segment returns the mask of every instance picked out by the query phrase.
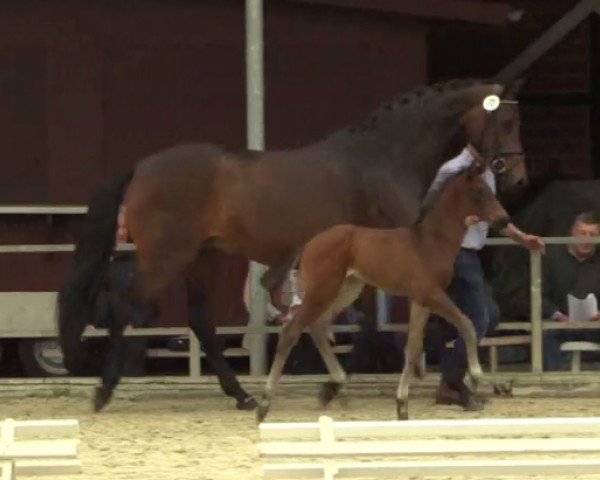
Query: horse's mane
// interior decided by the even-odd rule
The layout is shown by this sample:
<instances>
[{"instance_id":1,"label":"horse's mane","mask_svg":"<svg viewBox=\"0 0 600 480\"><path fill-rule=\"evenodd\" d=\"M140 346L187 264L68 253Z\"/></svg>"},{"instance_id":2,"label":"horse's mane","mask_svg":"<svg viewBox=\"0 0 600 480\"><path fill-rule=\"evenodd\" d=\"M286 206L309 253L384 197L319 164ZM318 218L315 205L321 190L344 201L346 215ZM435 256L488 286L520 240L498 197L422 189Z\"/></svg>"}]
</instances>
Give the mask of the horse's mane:
<instances>
[{"instance_id":1,"label":"horse's mane","mask_svg":"<svg viewBox=\"0 0 600 480\"><path fill-rule=\"evenodd\" d=\"M428 191L422 203L418 218L415 223L415 225L421 224L438 200L441 195L452 182L458 177L464 174L471 166L465 166L450 175L432 189Z\"/></svg>"},{"instance_id":2,"label":"horse's mane","mask_svg":"<svg viewBox=\"0 0 600 480\"><path fill-rule=\"evenodd\" d=\"M351 133L372 129L377 123L381 115L392 113L397 114L402 111L450 92L480 85L487 85L497 83L497 80L491 79L463 78L465 79L453 79L417 88L397 95L390 100L380 106L365 120L358 124L350 126L347 130Z\"/></svg>"}]
</instances>

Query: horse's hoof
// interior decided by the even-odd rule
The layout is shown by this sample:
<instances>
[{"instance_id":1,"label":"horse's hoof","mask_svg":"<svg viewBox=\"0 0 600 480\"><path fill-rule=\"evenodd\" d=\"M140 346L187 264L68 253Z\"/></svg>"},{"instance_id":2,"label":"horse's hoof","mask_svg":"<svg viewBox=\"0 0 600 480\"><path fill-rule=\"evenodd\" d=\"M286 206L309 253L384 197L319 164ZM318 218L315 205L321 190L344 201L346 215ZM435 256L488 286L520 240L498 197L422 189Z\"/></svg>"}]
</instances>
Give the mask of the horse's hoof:
<instances>
[{"instance_id":1,"label":"horse's hoof","mask_svg":"<svg viewBox=\"0 0 600 480\"><path fill-rule=\"evenodd\" d=\"M271 404L265 403L261 404L258 404L256 410L256 415L257 421L258 423L262 423L266 417L269 411L270 405Z\"/></svg>"},{"instance_id":2,"label":"horse's hoof","mask_svg":"<svg viewBox=\"0 0 600 480\"><path fill-rule=\"evenodd\" d=\"M95 394L93 402L94 413L99 413L110 401L113 395L113 391L106 388L102 386L98 386L95 390Z\"/></svg>"},{"instance_id":3,"label":"horse's hoof","mask_svg":"<svg viewBox=\"0 0 600 480\"><path fill-rule=\"evenodd\" d=\"M341 388L341 384L339 383L330 381L322 384L319 394L319 402L321 407L325 407L336 397L339 392Z\"/></svg>"},{"instance_id":4,"label":"horse's hoof","mask_svg":"<svg viewBox=\"0 0 600 480\"><path fill-rule=\"evenodd\" d=\"M402 421L407 420L409 419L408 410L408 406L407 401L403 400L397 399L397 416L398 420Z\"/></svg>"},{"instance_id":5,"label":"horse's hoof","mask_svg":"<svg viewBox=\"0 0 600 480\"><path fill-rule=\"evenodd\" d=\"M493 390L496 395L501 396L508 397L512 397L513 395L513 382L512 380L505 384L498 384L494 383L493 386Z\"/></svg>"},{"instance_id":6,"label":"horse's hoof","mask_svg":"<svg viewBox=\"0 0 600 480\"><path fill-rule=\"evenodd\" d=\"M465 402L463 406L464 410L473 412L480 411L484 410L485 404L485 402L481 399L475 396L470 396Z\"/></svg>"},{"instance_id":7,"label":"horse's hoof","mask_svg":"<svg viewBox=\"0 0 600 480\"><path fill-rule=\"evenodd\" d=\"M258 405L255 399L251 396L248 396L240 400L237 400L236 407L238 410L249 411L254 410Z\"/></svg>"},{"instance_id":8,"label":"horse's hoof","mask_svg":"<svg viewBox=\"0 0 600 480\"><path fill-rule=\"evenodd\" d=\"M471 390L474 394L475 393L479 390L480 382L480 377L475 377L471 376L471 383L470 381L471 386Z\"/></svg>"}]
</instances>

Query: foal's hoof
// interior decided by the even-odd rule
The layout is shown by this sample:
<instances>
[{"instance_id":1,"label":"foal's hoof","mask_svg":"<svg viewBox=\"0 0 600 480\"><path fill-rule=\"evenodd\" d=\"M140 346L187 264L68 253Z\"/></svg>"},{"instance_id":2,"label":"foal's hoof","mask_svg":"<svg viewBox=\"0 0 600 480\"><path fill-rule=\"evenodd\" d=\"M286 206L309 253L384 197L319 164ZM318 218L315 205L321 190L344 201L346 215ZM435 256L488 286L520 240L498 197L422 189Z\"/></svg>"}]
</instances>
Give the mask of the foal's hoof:
<instances>
[{"instance_id":1,"label":"foal's hoof","mask_svg":"<svg viewBox=\"0 0 600 480\"><path fill-rule=\"evenodd\" d=\"M470 390L475 393L476 392L479 390L480 382L480 378L471 376L470 381L471 386Z\"/></svg>"},{"instance_id":2,"label":"foal's hoof","mask_svg":"<svg viewBox=\"0 0 600 480\"><path fill-rule=\"evenodd\" d=\"M256 412L257 423L262 423L266 417L269 411L270 407L270 403L262 403L257 405Z\"/></svg>"},{"instance_id":3,"label":"foal's hoof","mask_svg":"<svg viewBox=\"0 0 600 480\"><path fill-rule=\"evenodd\" d=\"M332 381L322 384L318 397L321 408L326 406L336 397L339 392L341 388L341 384L336 382L330 382Z\"/></svg>"},{"instance_id":4,"label":"foal's hoof","mask_svg":"<svg viewBox=\"0 0 600 480\"><path fill-rule=\"evenodd\" d=\"M465 411L481 411L484 409L485 405L486 402L480 398L477 397L473 395L472 395L464 402L463 407Z\"/></svg>"},{"instance_id":5,"label":"foal's hoof","mask_svg":"<svg viewBox=\"0 0 600 480\"><path fill-rule=\"evenodd\" d=\"M236 403L236 407L238 410L249 411L254 410L258 405L255 399L251 396L248 396L242 399L238 399Z\"/></svg>"},{"instance_id":6,"label":"foal's hoof","mask_svg":"<svg viewBox=\"0 0 600 480\"><path fill-rule=\"evenodd\" d=\"M95 394L93 402L94 413L99 413L110 401L113 395L113 391L106 388L102 386L98 386L95 390Z\"/></svg>"},{"instance_id":7,"label":"foal's hoof","mask_svg":"<svg viewBox=\"0 0 600 480\"><path fill-rule=\"evenodd\" d=\"M407 420L409 419L408 410L408 406L407 401L403 400L397 399L397 416L398 420Z\"/></svg>"},{"instance_id":8,"label":"foal's hoof","mask_svg":"<svg viewBox=\"0 0 600 480\"><path fill-rule=\"evenodd\" d=\"M511 380L506 384L502 384L504 383L498 384L494 383L493 386L493 390L496 395L507 397L512 397L513 395L513 383L515 383Z\"/></svg>"}]
</instances>

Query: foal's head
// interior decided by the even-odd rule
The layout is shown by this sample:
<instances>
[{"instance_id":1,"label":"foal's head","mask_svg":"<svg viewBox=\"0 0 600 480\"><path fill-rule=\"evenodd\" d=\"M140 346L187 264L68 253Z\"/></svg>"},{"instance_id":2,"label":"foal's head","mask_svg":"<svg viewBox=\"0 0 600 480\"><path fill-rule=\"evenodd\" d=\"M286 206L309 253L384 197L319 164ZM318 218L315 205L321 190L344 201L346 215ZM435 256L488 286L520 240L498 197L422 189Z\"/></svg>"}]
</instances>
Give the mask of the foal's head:
<instances>
[{"instance_id":1,"label":"foal's head","mask_svg":"<svg viewBox=\"0 0 600 480\"><path fill-rule=\"evenodd\" d=\"M469 217L477 217L478 220L487 222L493 228L502 230L509 222L509 215L498 201L495 195L482 177L486 167L478 162L474 162L471 166L451 181L444 199L443 207L449 218L458 215L465 220Z\"/></svg>"}]
</instances>

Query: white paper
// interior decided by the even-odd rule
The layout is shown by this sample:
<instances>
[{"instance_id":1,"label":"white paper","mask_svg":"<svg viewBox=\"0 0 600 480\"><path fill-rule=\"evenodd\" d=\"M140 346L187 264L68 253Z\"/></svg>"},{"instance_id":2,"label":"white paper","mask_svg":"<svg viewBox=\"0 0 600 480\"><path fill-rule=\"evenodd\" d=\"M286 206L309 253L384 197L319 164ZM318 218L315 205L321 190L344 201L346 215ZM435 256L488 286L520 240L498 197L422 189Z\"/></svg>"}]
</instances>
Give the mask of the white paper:
<instances>
[{"instance_id":1,"label":"white paper","mask_svg":"<svg viewBox=\"0 0 600 480\"><path fill-rule=\"evenodd\" d=\"M568 314L570 321L577 322L588 321L598 313L597 297L591 292L585 299L580 299L569 294L568 295L568 304L569 314Z\"/></svg>"}]
</instances>

